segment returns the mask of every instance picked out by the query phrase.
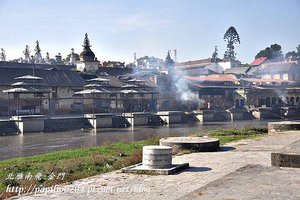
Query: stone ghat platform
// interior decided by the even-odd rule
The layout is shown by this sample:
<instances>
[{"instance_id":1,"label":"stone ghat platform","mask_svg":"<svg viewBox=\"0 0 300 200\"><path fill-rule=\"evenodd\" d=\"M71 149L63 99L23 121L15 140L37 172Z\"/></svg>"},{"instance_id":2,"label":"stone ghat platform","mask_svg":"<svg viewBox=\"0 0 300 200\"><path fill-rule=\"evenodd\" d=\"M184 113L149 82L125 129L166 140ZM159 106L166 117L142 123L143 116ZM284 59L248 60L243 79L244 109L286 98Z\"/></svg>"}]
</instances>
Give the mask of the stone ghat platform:
<instances>
[{"instance_id":1,"label":"stone ghat platform","mask_svg":"<svg viewBox=\"0 0 300 200\"><path fill-rule=\"evenodd\" d=\"M279 151L274 153L271 153L271 162L272 166L287 167L300 168L300 140L297 141L285 147Z\"/></svg>"},{"instance_id":2,"label":"stone ghat platform","mask_svg":"<svg viewBox=\"0 0 300 200\"><path fill-rule=\"evenodd\" d=\"M175 153L181 150L191 150L195 152L209 152L218 151L220 147L219 146L219 139L207 137L205 136L203 137L169 137L160 139L160 145L165 146L169 146L173 148L173 153Z\"/></svg>"},{"instance_id":3,"label":"stone ghat platform","mask_svg":"<svg viewBox=\"0 0 300 200\"><path fill-rule=\"evenodd\" d=\"M300 130L300 121L283 121L281 122L272 122L268 123L268 133L278 133L287 131L291 131Z\"/></svg>"},{"instance_id":4,"label":"stone ghat platform","mask_svg":"<svg viewBox=\"0 0 300 200\"><path fill-rule=\"evenodd\" d=\"M179 199L184 200L196 199L199 200L209 200L207 199L220 200L228 199L235 200L240 199L244 200L257 199L255 200L288 199L292 200L300 199L300 194L299 189L300 183L299 181L300 169L285 168L271 167L259 165L247 165L219 179L214 181L207 185L206 185Z\"/></svg>"},{"instance_id":5,"label":"stone ghat platform","mask_svg":"<svg viewBox=\"0 0 300 200\"><path fill-rule=\"evenodd\" d=\"M300 199L300 168L287 168L271 167L271 152L274 152L299 140L299 131L282 134L271 134L259 139L251 140L245 140L226 144L227 147L234 147L234 150L212 152L204 153L206 152L188 154L172 157L172 163L189 163L190 167L180 172L169 176L163 175L151 175L128 173L121 173L120 170L102 174L78 180L69 184L59 185L63 190L32 193L15 197L15 199L25 200L23 199L42 200L90 199L117 200L123 199L130 200L142 199L153 200L164 199L171 200L194 199L255 199L259 200L272 199ZM69 188L81 188L83 192L75 192ZM99 192L90 190L94 188L104 189ZM113 190L104 190L109 187ZM245 167L250 164L251 166Z\"/></svg>"}]
</instances>

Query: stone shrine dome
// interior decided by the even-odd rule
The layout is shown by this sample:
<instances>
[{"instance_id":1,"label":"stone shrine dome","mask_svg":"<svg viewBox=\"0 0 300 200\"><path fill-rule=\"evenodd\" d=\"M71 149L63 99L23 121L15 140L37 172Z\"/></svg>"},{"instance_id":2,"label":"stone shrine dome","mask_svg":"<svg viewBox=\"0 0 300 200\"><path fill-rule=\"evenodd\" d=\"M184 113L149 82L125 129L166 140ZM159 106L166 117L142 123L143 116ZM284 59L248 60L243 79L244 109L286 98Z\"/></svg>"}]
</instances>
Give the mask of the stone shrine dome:
<instances>
[{"instance_id":1,"label":"stone shrine dome","mask_svg":"<svg viewBox=\"0 0 300 200\"><path fill-rule=\"evenodd\" d=\"M87 33L86 32L85 37L83 44L83 48L84 47L82 52L80 54L80 60L83 61L91 61L91 62L95 61L95 55L91 49L89 48L91 47L88 37Z\"/></svg>"}]
</instances>

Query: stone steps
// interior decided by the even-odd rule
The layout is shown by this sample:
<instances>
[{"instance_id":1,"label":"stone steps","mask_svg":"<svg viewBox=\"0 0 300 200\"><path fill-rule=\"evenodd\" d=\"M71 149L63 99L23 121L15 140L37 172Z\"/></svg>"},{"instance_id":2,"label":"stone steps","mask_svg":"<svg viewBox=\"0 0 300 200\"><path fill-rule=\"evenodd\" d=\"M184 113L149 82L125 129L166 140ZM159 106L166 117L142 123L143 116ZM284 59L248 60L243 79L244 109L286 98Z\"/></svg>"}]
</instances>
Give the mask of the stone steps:
<instances>
[{"instance_id":1,"label":"stone steps","mask_svg":"<svg viewBox=\"0 0 300 200\"><path fill-rule=\"evenodd\" d=\"M0 121L0 135L4 135L17 134L19 131L14 121Z\"/></svg>"},{"instance_id":2,"label":"stone steps","mask_svg":"<svg viewBox=\"0 0 300 200\"><path fill-rule=\"evenodd\" d=\"M165 125L165 123L161 118L160 116L153 114L149 116L148 121L148 125L153 126L160 126Z\"/></svg>"},{"instance_id":3,"label":"stone steps","mask_svg":"<svg viewBox=\"0 0 300 200\"><path fill-rule=\"evenodd\" d=\"M124 116L115 116L114 118L113 116L112 126L116 128L122 128L131 126L131 125L128 121Z\"/></svg>"},{"instance_id":4,"label":"stone steps","mask_svg":"<svg viewBox=\"0 0 300 200\"><path fill-rule=\"evenodd\" d=\"M277 152L275 152L271 153L271 165L274 166L281 167L300 168L300 140L297 141L285 147Z\"/></svg>"},{"instance_id":5,"label":"stone steps","mask_svg":"<svg viewBox=\"0 0 300 200\"><path fill-rule=\"evenodd\" d=\"M87 129L92 128L92 126L89 122L88 119L82 118L68 118L70 119L64 118L58 118L56 119L46 119L45 122L45 132L57 132L74 130Z\"/></svg>"}]
</instances>

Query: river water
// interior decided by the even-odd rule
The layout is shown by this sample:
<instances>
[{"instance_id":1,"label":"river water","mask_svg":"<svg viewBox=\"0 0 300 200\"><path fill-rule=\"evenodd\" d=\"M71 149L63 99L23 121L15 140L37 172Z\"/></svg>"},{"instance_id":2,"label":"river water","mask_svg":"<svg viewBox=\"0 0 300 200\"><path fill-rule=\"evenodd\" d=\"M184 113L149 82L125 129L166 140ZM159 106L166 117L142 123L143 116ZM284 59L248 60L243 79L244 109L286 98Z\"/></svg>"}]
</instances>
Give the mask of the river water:
<instances>
[{"instance_id":1,"label":"river water","mask_svg":"<svg viewBox=\"0 0 300 200\"><path fill-rule=\"evenodd\" d=\"M184 136L200 132L204 130L210 130L220 128L230 128L259 127L267 127L267 121L252 120L250 121L222 122L209 122L201 124L180 124L158 127L132 127L120 129L110 128L100 129L96 131L92 130L62 132L48 133L29 133L17 135L5 136L0 136L0 160L3 160L15 157L23 157L65 149L85 147L89 147L118 142L124 142L137 141L155 137L180 136Z\"/></svg>"}]
</instances>

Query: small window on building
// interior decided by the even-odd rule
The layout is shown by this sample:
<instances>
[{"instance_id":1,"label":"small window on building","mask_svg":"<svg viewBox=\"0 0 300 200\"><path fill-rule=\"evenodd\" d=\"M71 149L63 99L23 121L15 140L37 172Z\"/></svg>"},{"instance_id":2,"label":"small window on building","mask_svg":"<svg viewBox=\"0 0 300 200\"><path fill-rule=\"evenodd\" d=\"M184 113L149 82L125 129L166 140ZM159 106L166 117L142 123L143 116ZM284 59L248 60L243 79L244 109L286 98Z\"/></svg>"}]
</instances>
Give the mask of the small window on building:
<instances>
[{"instance_id":1,"label":"small window on building","mask_svg":"<svg viewBox=\"0 0 300 200\"><path fill-rule=\"evenodd\" d=\"M260 107L266 104L266 100L264 99L259 99L259 105Z\"/></svg>"},{"instance_id":2,"label":"small window on building","mask_svg":"<svg viewBox=\"0 0 300 200\"><path fill-rule=\"evenodd\" d=\"M270 97L267 97L266 100L266 107L270 107L271 105L271 101Z\"/></svg>"},{"instance_id":3,"label":"small window on building","mask_svg":"<svg viewBox=\"0 0 300 200\"><path fill-rule=\"evenodd\" d=\"M294 105L295 103L295 98L293 97L291 97L290 100L291 105Z\"/></svg>"},{"instance_id":4,"label":"small window on building","mask_svg":"<svg viewBox=\"0 0 300 200\"><path fill-rule=\"evenodd\" d=\"M283 74L283 80L289 80L289 78L288 74Z\"/></svg>"},{"instance_id":5,"label":"small window on building","mask_svg":"<svg viewBox=\"0 0 300 200\"><path fill-rule=\"evenodd\" d=\"M279 105L283 105L283 100L280 98L278 98L278 103Z\"/></svg>"},{"instance_id":6,"label":"small window on building","mask_svg":"<svg viewBox=\"0 0 300 200\"><path fill-rule=\"evenodd\" d=\"M242 99L240 101L240 106L243 107L245 106L245 101L246 100Z\"/></svg>"},{"instance_id":7,"label":"small window on building","mask_svg":"<svg viewBox=\"0 0 300 200\"><path fill-rule=\"evenodd\" d=\"M272 97L272 105L276 105L277 101L276 97Z\"/></svg>"},{"instance_id":8,"label":"small window on building","mask_svg":"<svg viewBox=\"0 0 300 200\"><path fill-rule=\"evenodd\" d=\"M273 78L274 76L274 79L280 79L280 74L274 74Z\"/></svg>"},{"instance_id":9,"label":"small window on building","mask_svg":"<svg viewBox=\"0 0 300 200\"><path fill-rule=\"evenodd\" d=\"M236 99L236 101L235 106L238 107L240 106L240 102L239 99Z\"/></svg>"}]
</instances>

